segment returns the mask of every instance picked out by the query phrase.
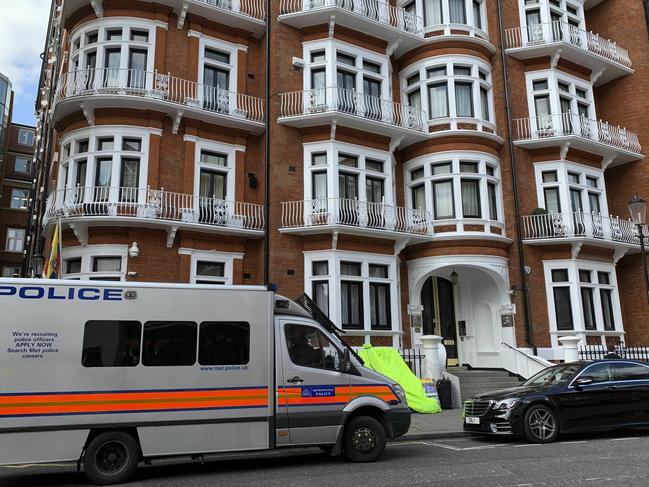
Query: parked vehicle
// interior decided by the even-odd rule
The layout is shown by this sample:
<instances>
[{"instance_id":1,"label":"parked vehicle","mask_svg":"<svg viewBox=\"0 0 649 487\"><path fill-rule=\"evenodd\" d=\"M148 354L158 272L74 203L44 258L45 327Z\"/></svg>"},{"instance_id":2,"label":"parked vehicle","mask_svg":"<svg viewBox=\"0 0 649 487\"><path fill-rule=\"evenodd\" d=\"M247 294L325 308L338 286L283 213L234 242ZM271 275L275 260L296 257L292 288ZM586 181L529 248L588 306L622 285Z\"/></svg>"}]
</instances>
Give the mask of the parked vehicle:
<instances>
[{"instance_id":1,"label":"parked vehicle","mask_svg":"<svg viewBox=\"0 0 649 487\"><path fill-rule=\"evenodd\" d=\"M0 465L75 460L95 484L115 484L130 478L141 460L182 455L202 460L202 454L252 451L299 446L319 446L333 455L343 454L353 462L375 461L383 454L387 439L403 435L410 426L410 414L402 388L385 377L364 367L353 351L341 340L335 327L304 296L299 305L262 287L141 284L90 281L0 280L0 306L3 318L0 330Z\"/></svg>"},{"instance_id":2,"label":"parked vehicle","mask_svg":"<svg viewBox=\"0 0 649 487\"><path fill-rule=\"evenodd\" d=\"M645 426L649 426L649 364L637 361L617 359L582 361L554 366L541 371L518 387L482 394L464 403L464 429L475 433L524 435L529 441L536 443L548 443L556 440L560 433L596 431Z\"/></svg>"}]
</instances>

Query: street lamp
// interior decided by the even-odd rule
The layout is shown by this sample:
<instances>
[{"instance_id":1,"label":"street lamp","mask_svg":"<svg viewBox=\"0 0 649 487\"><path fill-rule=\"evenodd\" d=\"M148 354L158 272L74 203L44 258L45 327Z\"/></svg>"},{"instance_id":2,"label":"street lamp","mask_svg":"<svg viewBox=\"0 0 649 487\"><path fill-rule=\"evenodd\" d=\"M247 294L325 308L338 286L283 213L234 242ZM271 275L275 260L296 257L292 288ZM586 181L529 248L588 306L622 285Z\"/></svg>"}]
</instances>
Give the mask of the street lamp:
<instances>
[{"instance_id":1,"label":"street lamp","mask_svg":"<svg viewBox=\"0 0 649 487\"><path fill-rule=\"evenodd\" d=\"M648 302L649 302L649 275L647 270L647 266L644 241L646 237L644 233L644 227L646 223L646 201L636 193L633 199L628 204L632 220L632 222L636 225L640 242L642 258L642 263Z\"/></svg>"},{"instance_id":2,"label":"street lamp","mask_svg":"<svg viewBox=\"0 0 649 487\"><path fill-rule=\"evenodd\" d=\"M41 255L34 255L32 258L32 269L34 276L38 278L42 277L43 272L44 268L45 258Z\"/></svg>"}]
</instances>

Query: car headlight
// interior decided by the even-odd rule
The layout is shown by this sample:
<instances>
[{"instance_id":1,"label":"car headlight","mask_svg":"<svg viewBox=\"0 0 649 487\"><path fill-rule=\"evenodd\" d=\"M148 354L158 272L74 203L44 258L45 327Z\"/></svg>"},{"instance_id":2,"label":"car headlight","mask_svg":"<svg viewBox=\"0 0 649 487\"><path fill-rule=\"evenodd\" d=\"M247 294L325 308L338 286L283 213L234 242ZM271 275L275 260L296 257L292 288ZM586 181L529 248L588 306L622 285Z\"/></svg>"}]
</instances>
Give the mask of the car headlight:
<instances>
[{"instance_id":1,"label":"car headlight","mask_svg":"<svg viewBox=\"0 0 649 487\"><path fill-rule=\"evenodd\" d=\"M406 395L404 390L400 385L395 383L391 386L393 390L401 401L407 404L407 402Z\"/></svg>"},{"instance_id":2,"label":"car headlight","mask_svg":"<svg viewBox=\"0 0 649 487\"><path fill-rule=\"evenodd\" d=\"M509 398L507 399L501 400L497 402L496 403L494 407L495 410L506 410L511 409L518 404L519 400L518 398Z\"/></svg>"}]
</instances>

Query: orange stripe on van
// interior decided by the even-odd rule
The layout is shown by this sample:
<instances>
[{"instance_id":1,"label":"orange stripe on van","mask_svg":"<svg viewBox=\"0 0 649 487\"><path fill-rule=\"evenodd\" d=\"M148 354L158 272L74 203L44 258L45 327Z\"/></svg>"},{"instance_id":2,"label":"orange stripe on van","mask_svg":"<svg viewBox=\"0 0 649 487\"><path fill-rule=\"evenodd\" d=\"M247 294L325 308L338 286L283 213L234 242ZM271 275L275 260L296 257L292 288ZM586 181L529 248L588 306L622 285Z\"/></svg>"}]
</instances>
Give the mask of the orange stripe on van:
<instances>
[{"instance_id":1,"label":"orange stripe on van","mask_svg":"<svg viewBox=\"0 0 649 487\"><path fill-rule=\"evenodd\" d=\"M387 402L394 401L399 401L399 399L388 385L350 386L343 386L335 385L335 395L320 397L302 397L302 387L278 387L278 404L282 406L316 405L337 404L346 403L355 398L365 396L372 396L377 397Z\"/></svg>"}]
</instances>

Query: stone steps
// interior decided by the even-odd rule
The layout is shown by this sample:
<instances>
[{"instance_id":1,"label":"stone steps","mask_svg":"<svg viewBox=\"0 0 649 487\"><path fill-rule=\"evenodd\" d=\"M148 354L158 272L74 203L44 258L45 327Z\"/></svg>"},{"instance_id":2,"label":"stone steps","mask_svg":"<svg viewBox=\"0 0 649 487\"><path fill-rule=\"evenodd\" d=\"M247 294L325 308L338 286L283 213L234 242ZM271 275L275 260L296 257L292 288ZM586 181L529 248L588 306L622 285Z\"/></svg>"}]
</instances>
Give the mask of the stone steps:
<instances>
[{"instance_id":1,"label":"stone steps","mask_svg":"<svg viewBox=\"0 0 649 487\"><path fill-rule=\"evenodd\" d=\"M509 388L518 386L521 382L518 378L509 374L508 372L500 370L470 370L465 367L449 367L448 372L458 377L460 384L462 401L469 399L479 394L496 390Z\"/></svg>"}]
</instances>

